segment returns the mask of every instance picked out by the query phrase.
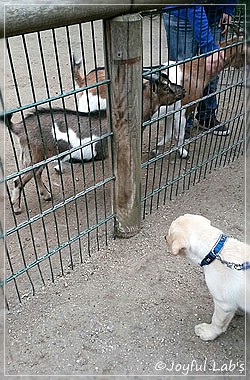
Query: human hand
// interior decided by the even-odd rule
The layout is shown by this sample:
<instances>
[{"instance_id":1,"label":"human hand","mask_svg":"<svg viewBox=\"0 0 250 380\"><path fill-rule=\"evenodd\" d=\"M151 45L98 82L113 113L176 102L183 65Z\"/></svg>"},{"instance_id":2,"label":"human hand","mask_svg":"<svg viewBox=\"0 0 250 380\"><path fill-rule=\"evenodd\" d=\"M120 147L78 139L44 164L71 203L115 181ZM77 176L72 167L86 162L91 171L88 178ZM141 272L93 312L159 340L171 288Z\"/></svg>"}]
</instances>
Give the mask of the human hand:
<instances>
[{"instance_id":1,"label":"human hand","mask_svg":"<svg viewBox=\"0 0 250 380\"><path fill-rule=\"evenodd\" d=\"M225 35L227 33L229 26L229 25L232 21L232 16L228 14L224 13L223 13L222 17L219 21L218 26L219 27L222 29L221 34L221 35Z\"/></svg>"},{"instance_id":2,"label":"human hand","mask_svg":"<svg viewBox=\"0 0 250 380\"><path fill-rule=\"evenodd\" d=\"M220 52L216 52L206 57L206 72L207 72L212 76L223 70L224 66L224 56L223 52L219 51Z\"/></svg>"}]
</instances>

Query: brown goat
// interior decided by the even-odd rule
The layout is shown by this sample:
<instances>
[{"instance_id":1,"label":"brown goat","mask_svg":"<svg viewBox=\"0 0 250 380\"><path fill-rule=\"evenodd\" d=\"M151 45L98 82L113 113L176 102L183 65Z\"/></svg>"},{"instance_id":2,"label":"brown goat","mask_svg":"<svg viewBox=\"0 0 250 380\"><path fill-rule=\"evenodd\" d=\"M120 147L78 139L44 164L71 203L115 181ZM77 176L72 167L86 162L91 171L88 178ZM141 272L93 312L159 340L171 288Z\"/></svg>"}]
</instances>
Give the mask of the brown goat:
<instances>
[{"instance_id":1,"label":"brown goat","mask_svg":"<svg viewBox=\"0 0 250 380\"><path fill-rule=\"evenodd\" d=\"M185 97L182 101L182 106L199 99L202 98L204 89L209 83L219 72L219 71L211 75L211 71L206 70L206 57L201 57L185 63L179 65L182 72L183 79L181 83L186 91ZM240 68L244 65L245 61L246 48L243 44L243 37L234 37L220 43L220 48L223 49L224 55L224 68L231 66L236 68ZM185 115L187 118L191 112L193 112L197 105L197 103L187 108ZM242 43L231 47L231 45L238 42L242 42Z\"/></svg>"},{"instance_id":2,"label":"brown goat","mask_svg":"<svg viewBox=\"0 0 250 380\"><path fill-rule=\"evenodd\" d=\"M149 120L159 107L168 104L173 104L178 100L183 98L185 94L182 87L174 82L171 82L165 73L158 74L148 74L144 80L143 85L143 109L142 120L145 121ZM94 112L100 110L106 110L107 87L106 83L89 89L87 91L83 91L78 98L78 109L82 112ZM105 69L102 67L98 67L87 74L86 79L83 78L80 73L81 61L76 61L74 57L73 58L74 78L79 88L82 88L105 80Z\"/></svg>"},{"instance_id":3,"label":"brown goat","mask_svg":"<svg viewBox=\"0 0 250 380\"><path fill-rule=\"evenodd\" d=\"M203 93L204 89L209 83L219 72L213 74L209 71L206 70L206 57L198 57L194 59L171 67L165 70L170 80L183 86L186 91L184 99L178 101L173 105L168 107L164 106L160 107L158 116L166 115L168 111L181 109L181 107L187 105L192 102L196 102L184 110L167 117L166 121L167 125L166 132L164 138L156 144L159 146L163 146L170 140L173 120L174 117L175 136L178 141L178 146L183 144L184 140L186 121L190 113L194 111L197 105L196 101L203 97ZM243 45L243 36L238 37L238 36L220 43L220 48L224 50L224 68L231 66L237 68L241 68L245 62L245 57L247 54L247 47ZM188 152L183 148L179 151L182 158L188 157ZM175 61L170 61L163 64L165 66L175 64ZM231 45L240 42L240 44Z\"/></svg>"}]
</instances>

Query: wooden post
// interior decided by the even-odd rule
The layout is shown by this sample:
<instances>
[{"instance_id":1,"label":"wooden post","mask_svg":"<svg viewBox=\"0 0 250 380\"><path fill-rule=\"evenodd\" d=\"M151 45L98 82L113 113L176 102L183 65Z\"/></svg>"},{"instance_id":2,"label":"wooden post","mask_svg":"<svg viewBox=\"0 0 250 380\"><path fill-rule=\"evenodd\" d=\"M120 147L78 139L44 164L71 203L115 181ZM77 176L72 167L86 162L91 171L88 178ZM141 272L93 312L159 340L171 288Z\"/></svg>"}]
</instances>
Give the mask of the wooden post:
<instances>
[{"instance_id":1,"label":"wooden post","mask_svg":"<svg viewBox=\"0 0 250 380\"><path fill-rule=\"evenodd\" d=\"M111 79L110 92L110 105L108 109L108 118L111 123L113 134L113 165L115 178L113 201L114 212L116 216L115 221L115 237L129 238L139 232L141 220L141 116L142 79L141 77L142 71L142 17L138 14L129 14L109 19L104 21L105 40L106 50L106 66L107 76Z\"/></svg>"}]
</instances>

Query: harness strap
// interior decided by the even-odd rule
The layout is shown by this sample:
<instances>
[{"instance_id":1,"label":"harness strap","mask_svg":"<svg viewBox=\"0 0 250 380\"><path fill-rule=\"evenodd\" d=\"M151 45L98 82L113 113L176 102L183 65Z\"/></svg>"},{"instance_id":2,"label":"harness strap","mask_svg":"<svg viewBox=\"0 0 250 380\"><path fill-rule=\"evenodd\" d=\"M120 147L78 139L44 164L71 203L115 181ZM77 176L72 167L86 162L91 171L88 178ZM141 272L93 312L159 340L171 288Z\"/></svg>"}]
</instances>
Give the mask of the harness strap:
<instances>
[{"instance_id":1,"label":"harness strap","mask_svg":"<svg viewBox=\"0 0 250 380\"><path fill-rule=\"evenodd\" d=\"M226 234L221 234L213 247L210 251L201 262L199 266L203 266L208 265L216 259L220 260L222 264L224 264L229 268L239 270L245 270L250 269L250 263L249 261L242 263L238 264L224 260L221 258L219 254L222 249L228 238Z\"/></svg>"},{"instance_id":2,"label":"harness strap","mask_svg":"<svg viewBox=\"0 0 250 380\"><path fill-rule=\"evenodd\" d=\"M227 235L223 234L221 234L213 247L210 251L201 262L200 265L201 266L209 265L210 263L214 261L219 253L222 249L225 243L228 238Z\"/></svg>"}]
</instances>

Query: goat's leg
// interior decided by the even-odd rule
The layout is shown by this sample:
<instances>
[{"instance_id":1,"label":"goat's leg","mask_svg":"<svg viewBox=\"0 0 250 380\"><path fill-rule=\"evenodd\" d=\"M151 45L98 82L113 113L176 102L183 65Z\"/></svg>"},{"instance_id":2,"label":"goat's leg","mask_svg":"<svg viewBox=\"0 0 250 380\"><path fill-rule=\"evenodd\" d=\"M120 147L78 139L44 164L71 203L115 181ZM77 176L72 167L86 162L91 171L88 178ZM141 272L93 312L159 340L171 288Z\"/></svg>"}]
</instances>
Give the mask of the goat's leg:
<instances>
[{"instance_id":1,"label":"goat's leg","mask_svg":"<svg viewBox=\"0 0 250 380\"><path fill-rule=\"evenodd\" d=\"M51 199L51 195L49 191L43 182L41 177L42 173L42 172L44 168L42 165L36 172L35 175L36 175L37 183L39 191L39 192L42 198L46 201L50 201Z\"/></svg>"},{"instance_id":2,"label":"goat's leg","mask_svg":"<svg viewBox=\"0 0 250 380\"><path fill-rule=\"evenodd\" d=\"M65 164L67 161L68 163L70 159L70 155L68 155L59 160L57 165L54 166L54 170L55 170L57 174L62 174L64 172ZM59 163L60 160L60 165Z\"/></svg>"},{"instance_id":3,"label":"goat's leg","mask_svg":"<svg viewBox=\"0 0 250 380\"><path fill-rule=\"evenodd\" d=\"M175 133L175 138L177 142L178 147L182 145L184 142L185 133L186 119L184 115L183 111L179 111L181 112L177 112L174 117L175 121L174 123ZM188 158L188 151L183 147L178 148L181 159L182 158Z\"/></svg>"},{"instance_id":4,"label":"goat's leg","mask_svg":"<svg viewBox=\"0 0 250 380\"><path fill-rule=\"evenodd\" d=\"M46 200L50 200L51 198L50 194L48 190L42 181L41 176L43 170L43 166L39 168L34 170L34 172L31 170L28 172L24 174L19 177L15 178L14 182L14 186L11 197L11 201L13 205L13 209L15 214L19 214L22 212L21 207L21 192L24 188L26 184L30 181L34 174L36 175L39 192L43 199ZM28 165L29 166L32 164Z\"/></svg>"},{"instance_id":5,"label":"goat's leg","mask_svg":"<svg viewBox=\"0 0 250 380\"><path fill-rule=\"evenodd\" d=\"M151 120L154 120L160 117L161 116L163 116L167 114L167 106L163 106L159 107L157 111L155 111L151 118Z\"/></svg>"},{"instance_id":6,"label":"goat's leg","mask_svg":"<svg viewBox=\"0 0 250 380\"><path fill-rule=\"evenodd\" d=\"M172 133L171 133L173 117L172 116L168 116L170 117L167 117L165 123L166 123L165 127L164 136L161 140L157 142L156 148L152 149L151 154L155 156L156 154L157 148L160 147L164 146L166 143L170 141Z\"/></svg>"},{"instance_id":7,"label":"goat's leg","mask_svg":"<svg viewBox=\"0 0 250 380\"><path fill-rule=\"evenodd\" d=\"M25 186L30 180L33 176L33 172L31 171L28 172L14 179L14 186L11 197L11 201L13 205L14 213L16 214L20 214L21 212L21 192Z\"/></svg>"}]
</instances>

